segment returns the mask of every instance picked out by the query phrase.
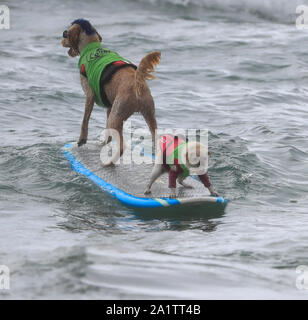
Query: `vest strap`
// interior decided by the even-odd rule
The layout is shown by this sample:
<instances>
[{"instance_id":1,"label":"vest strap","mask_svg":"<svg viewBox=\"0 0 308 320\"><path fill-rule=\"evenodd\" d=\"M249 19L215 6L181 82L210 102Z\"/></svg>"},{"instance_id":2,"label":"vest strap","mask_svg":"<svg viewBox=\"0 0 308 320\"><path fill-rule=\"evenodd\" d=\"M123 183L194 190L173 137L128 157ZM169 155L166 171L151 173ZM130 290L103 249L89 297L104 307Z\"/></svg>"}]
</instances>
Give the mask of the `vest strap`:
<instances>
[{"instance_id":1,"label":"vest strap","mask_svg":"<svg viewBox=\"0 0 308 320\"><path fill-rule=\"evenodd\" d=\"M116 61L106 66L101 75L100 82L100 91L101 99L103 103L107 108L111 108L112 106L107 97L106 93L104 89L104 85L108 83L112 78L115 73L120 69L127 67L133 67L136 71L137 67L137 66L131 63L128 63L124 61Z\"/></svg>"}]
</instances>

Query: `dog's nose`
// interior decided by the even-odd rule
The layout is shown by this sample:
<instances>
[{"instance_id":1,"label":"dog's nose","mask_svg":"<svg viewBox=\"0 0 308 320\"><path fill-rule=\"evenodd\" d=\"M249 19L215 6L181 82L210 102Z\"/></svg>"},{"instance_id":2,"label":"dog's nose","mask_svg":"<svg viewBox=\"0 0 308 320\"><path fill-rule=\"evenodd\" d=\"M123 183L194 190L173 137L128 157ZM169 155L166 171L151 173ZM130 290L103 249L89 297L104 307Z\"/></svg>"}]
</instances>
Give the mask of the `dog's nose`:
<instances>
[{"instance_id":1,"label":"dog's nose","mask_svg":"<svg viewBox=\"0 0 308 320\"><path fill-rule=\"evenodd\" d=\"M68 38L68 32L66 29L63 33L63 38Z\"/></svg>"}]
</instances>

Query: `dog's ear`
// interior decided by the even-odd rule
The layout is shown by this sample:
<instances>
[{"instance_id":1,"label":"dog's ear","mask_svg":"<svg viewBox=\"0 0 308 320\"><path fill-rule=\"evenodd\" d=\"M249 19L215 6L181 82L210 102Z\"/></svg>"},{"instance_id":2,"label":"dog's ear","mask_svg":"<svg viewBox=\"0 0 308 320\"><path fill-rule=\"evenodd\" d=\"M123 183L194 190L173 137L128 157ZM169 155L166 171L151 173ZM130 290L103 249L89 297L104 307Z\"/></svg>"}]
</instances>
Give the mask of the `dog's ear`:
<instances>
[{"instance_id":1,"label":"dog's ear","mask_svg":"<svg viewBox=\"0 0 308 320\"><path fill-rule=\"evenodd\" d=\"M102 42L102 37L101 36L93 26L93 28L99 38L99 41Z\"/></svg>"},{"instance_id":2,"label":"dog's ear","mask_svg":"<svg viewBox=\"0 0 308 320\"><path fill-rule=\"evenodd\" d=\"M71 47L72 50L70 50L71 56L76 56L81 53L79 53L78 45L79 43L79 37L81 30L81 29L80 25L76 24L74 24L68 31L68 37Z\"/></svg>"}]
</instances>

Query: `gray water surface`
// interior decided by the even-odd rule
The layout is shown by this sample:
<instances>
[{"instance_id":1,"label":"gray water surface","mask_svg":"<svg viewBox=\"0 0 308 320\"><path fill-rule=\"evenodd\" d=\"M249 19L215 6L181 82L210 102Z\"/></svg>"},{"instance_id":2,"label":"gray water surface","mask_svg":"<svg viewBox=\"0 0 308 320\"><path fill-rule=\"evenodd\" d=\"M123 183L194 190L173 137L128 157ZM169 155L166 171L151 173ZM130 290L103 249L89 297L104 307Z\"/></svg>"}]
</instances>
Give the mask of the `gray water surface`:
<instances>
[{"instance_id":1,"label":"gray water surface","mask_svg":"<svg viewBox=\"0 0 308 320\"><path fill-rule=\"evenodd\" d=\"M195 299L308 298L308 291L296 289L296 266L308 264L308 138L308 66L308 31L295 29L295 9L298 4L308 4L307 0L295 1L220 0L188 1L165 0L61 1L43 2L34 0L3 2L11 8L11 30L0 30L0 138L0 264L10 267L10 290L0 290L0 297L6 299L127 299L190 298ZM69 58L66 51L60 44L62 32L73 20L82 17L89 19L102 35L104 45L136 63L148 52L159 49L163 54L156 73L158 79L150 83L155 102L158 123L161 128L196 128L209 130L209 146L211 153L209 174L217 192L231 200L226 211L214 218L149 218L136 214L105 194L89 180L73 171L61 151L63 145L78 138L84 109L84 98L79 82L78 59ZM106 121L105 110L96 106L90 122L89 139L97 139ZM137 115L133 117L134 127L145 127L144 119Z\"/></svg>"}]
</instances>

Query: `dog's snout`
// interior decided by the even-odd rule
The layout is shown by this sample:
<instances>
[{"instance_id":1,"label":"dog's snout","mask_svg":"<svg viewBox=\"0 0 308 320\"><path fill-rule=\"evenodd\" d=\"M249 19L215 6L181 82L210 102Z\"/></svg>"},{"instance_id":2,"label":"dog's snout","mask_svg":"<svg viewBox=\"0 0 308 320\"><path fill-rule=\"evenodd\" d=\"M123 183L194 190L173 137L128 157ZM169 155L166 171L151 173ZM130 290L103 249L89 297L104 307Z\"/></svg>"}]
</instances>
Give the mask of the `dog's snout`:
<instances>
[{"instance_id":1,"label":"dog's snout","mask_svg":"<svg viewBox=\"0 0 308 320\"><path fill-rule=\"evenodd\" d=\"M66 29L63 33L63 38L68 38L68 32Z\"/></svg>"}]
</instances>

